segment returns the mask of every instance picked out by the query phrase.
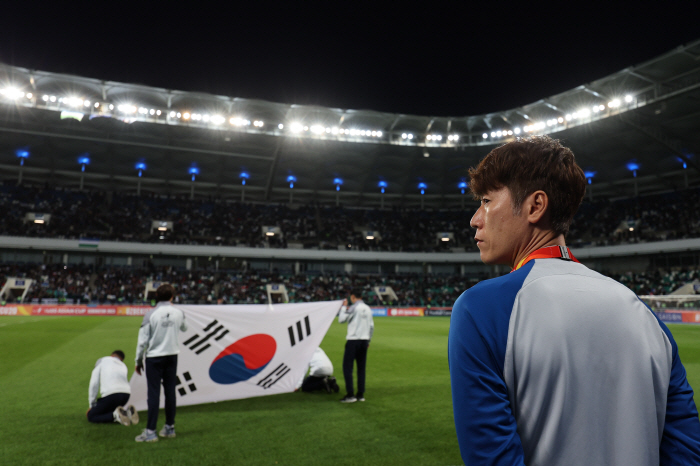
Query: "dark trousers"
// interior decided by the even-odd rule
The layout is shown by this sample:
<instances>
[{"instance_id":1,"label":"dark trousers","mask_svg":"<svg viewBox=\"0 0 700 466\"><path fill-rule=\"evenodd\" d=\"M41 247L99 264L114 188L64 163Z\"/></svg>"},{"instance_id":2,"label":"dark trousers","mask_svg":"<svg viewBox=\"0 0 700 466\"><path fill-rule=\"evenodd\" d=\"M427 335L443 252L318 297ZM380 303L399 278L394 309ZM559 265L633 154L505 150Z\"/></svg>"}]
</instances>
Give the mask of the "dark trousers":
<instances>
[{"instance_id":1,"label":"dark trousers","mask_svg":"<svg viewBox=\"0 0 700 466\"><path fill-rule=\"evenodd\" d=\"M130 393L115 393L105 397L99 398L96 403L96 406L90 409L87 414L87 418L89 422L98 423L107 423L114 422L114 418L113 413L117 407L125 405L130 397Z\"/></svg>"},{"instance_id":2,"label":"dark trousers","mask_svg":"<svg viewBox=\"0 0 700 466\"><path fill-rule=\"evenodd\" d=\"M357 370L358 386L357 395L360 396L364 395L365 387L365 378L367 353L369 344L369 340L346 340L343 362L343 372L345 380L347 394L352 396L355 393L353 389L353 370L354 362L357 361Z\"/></svg>"},{"instance_id":3,"label":"dark trousers","mask_svg":"<svg viewBox=\"0 0 700 466\"><path fill-rule=\"evenodd\" d=\"M176 389L177 355L170 355L160 357L146 358L146 374L148 390L147 400L148 410L148 415L147 428L151 430L156 430L159 411L161 381L163 386L165 399L165 408L166 424L170 425L174 425L176 409Z\"/></svg>"},{"instance_id":4,"label":"dark trousers","mask_svg":"<svg viewBox=\"0 0 700 466\"><path fill-rule=\"evenodd\" d=\"M326 385L323 382L326 377L308 376L304 380L300 389L304 392L310 392L318 390L325 390Z\"/></svg>"}]
</instances>

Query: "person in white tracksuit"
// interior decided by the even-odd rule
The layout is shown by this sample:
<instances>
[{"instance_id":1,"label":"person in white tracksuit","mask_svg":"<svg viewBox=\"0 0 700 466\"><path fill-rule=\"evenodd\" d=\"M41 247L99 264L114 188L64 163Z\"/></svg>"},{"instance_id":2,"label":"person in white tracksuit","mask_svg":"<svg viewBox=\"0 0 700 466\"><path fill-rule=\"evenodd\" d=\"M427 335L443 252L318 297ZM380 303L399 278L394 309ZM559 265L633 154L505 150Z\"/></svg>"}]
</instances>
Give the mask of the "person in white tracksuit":
<instances>
[{"instance_id":1,"label":"person in white tracksuit","mask_svg":"<svg viewBox=\"0 0 700 466\"><path fill-rule=\"evenodd\" d=\"M343 363L343 372L345 380L347 394L340 402L351 403L358 401L364 401L366 366L367 353L374 330L373 316L370 307L362 301L362 289L353 289L350 296L351 305L348 309L346 300L339 313L338 320L341 324L347 322L348 326ZM353 380L353 371L355 360L357 364L358 391L354 393Z\"/></svg>"},{"instance_id":2,"label":"person in white tracksuit","mask_svg":"<svg viewBox=\"0 0 700 466\"><path fill-rule=\"evenodd\" d=\"M127 378L128 374L127 366L123 362L125 356L122 350L116 350L109 356L98 359L92 372L89 385L89 404L90 408L87 413L88 421L94 423L107 423L116 422L126 425L139 423L138 413L133 406L124 407L130 396L130 386ZM97 393L102 394L99 399Z\"/></svg>"},{"instance_id":3,"label":"person in white tracksuit","mask_svg":"<svg viewBox=\"0 0 700 466\"><path fill-rule=\"evenodd\" d=\"M160 387L162 382L165 399L165 410L166 422L164 428L158 434L162 437L175 437L174 423L176 410L177 359L179 353L178 332L187 330L184 312L172 305L174 289L170 284L163 284L156 291L157 306L145 315L139 333L136 354L136 373L141 375L144 366L143 358L145 354L145 364L148 389L148 416L147 427L142 434L136 437L136 442L156 442L158 438L155 433L158 417L160 397Z\"/></svg>"}]
</instances>

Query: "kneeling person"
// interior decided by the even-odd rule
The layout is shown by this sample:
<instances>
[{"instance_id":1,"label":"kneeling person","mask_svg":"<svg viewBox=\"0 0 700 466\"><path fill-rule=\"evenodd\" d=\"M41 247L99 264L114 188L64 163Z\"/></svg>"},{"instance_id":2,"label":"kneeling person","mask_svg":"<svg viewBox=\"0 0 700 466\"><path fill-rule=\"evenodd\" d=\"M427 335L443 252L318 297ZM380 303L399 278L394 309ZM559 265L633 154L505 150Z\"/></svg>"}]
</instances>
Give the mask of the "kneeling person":
<instances>
[{"instance_id":1,"label":"kneeling person","mask_svg":"<svg viewBox=\"0 0 700 466\"><path fill-rule=\"evenodd\" d=\"M309 363L309 376L300 381L301 390L305 392L310 392L318 390L324 390L330 393L333 391L337 393L339 389L336 379L332 377L333 371L333 367L332 363L324 351L320 347L315 350Z\"/></svg>"},{"instance_id":2,"label":"kneeling person","mask_svg":"<svg viewBox=\"0 0 700 466\"><path fill-rule=\"evenodd\" d=\"M90 408L87 413L87 420L94 423L103 423L118 422L124 425L138 424L139 420L138 413L132 405L124 407L130 397L130 386L127 378L128 372L127 367L123 362L125 355L121 350L116 350L109 356L98 359L92 372L89 387L89 402ZM98 398L98 392L103 396Z\"/></svg>"}]
</instances>

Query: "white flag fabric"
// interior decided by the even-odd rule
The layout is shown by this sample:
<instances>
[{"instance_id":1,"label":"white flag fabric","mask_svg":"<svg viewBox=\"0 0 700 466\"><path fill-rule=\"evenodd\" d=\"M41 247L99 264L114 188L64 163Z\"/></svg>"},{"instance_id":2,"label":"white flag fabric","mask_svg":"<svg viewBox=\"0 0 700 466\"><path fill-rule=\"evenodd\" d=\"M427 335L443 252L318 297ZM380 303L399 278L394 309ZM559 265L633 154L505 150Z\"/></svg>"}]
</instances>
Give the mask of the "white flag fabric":
<instances>
[{"instance_id":1,"label":"white flag fabric","mask_svg":"<svg viewBox=\"0 0 700 466\"><path fill-rule=\"evenodd\" d=\"M295 390L298 381L302 378L314 351L319 346L341 306L343 301L265 305L174 305L185 313L188 330L179 334L180 350L178 357L176 397L178 406L190 405L291 392ZM147 386L145 374L140 376L134 372L130 381L131 395L129 402L140 411L147 410ZM160 408L164 407L164 399L161 388Z\"/></svg>"}]
</instances>

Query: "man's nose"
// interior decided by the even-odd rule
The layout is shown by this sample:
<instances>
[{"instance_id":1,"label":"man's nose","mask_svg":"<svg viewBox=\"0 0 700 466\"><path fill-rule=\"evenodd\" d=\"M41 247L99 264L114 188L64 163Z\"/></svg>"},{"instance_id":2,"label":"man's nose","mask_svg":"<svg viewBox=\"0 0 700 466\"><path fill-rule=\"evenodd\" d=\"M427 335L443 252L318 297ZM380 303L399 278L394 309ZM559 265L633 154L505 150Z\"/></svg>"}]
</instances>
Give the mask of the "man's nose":
<instances>
[{"instance_id":1,"label":"man's nose","mask_svg":"<svg viewBox=\"0 0 700 466\"><path fill-rule=\"evenodd\" d=\"M470 222L470 226L475 229L479 229L482 225L481 210L481 206L474 214L471 219Z\"/></svg>"}]
</instances>

